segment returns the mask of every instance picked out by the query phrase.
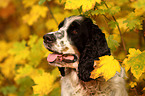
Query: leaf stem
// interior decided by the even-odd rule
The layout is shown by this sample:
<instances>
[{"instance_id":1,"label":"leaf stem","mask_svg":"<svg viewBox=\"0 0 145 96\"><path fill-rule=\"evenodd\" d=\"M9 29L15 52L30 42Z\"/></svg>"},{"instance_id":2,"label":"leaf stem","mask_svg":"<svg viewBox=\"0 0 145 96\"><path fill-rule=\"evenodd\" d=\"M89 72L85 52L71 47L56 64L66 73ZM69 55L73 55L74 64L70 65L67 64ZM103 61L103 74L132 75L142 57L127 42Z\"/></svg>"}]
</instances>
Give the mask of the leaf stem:
<instances>
[{"instance_id":1,"label":"leaf stem","mask_svg":"<svg viewBox=\"0 0 145 96\"><path fill-rule=\"evenodd\" d=\"M52 11L50 7L49 6L48 2L46 2L46 4L49 10L52 17L57 25L58 25L58 23L55 17L54 16Z\"/></svg>"},{"instance_id":2,"label":"leaf stem","mask_svg":"<svg viewBox=\"0 0 145 96\"><path fill-rule=\"evenodd\" d=\"M123 39L122 33L120 29L119 24L117 24L118 31L119 31L122 43L123 47L124 50L126 55L127 55L127 52L124 40ZM113 20L118 23L114 15L112 15ZM107 8L109 8L107 4L106 3L105 1L104 3Z\"/></svg>"}]
</instances>

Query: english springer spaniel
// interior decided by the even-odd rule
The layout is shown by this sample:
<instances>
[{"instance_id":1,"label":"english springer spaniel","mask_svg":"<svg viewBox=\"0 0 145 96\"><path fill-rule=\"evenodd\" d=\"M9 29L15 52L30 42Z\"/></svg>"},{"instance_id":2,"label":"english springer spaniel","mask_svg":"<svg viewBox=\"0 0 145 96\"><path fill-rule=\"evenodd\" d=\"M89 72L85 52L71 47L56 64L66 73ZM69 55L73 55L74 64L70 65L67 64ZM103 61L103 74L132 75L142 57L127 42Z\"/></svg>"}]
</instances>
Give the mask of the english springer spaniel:
<instances>
[{"instance_id":1,"label":"english springer spaniel","mask_svg":"<svg viewBox=\"0 0 145 96\"><path fill-rule=\"evenodd\" d=\"M124 72L122 70L119 74L118 71L115 76L106 82L103 78L104 77L100 77L94 80L90 78L91 72L93 71L94 67L94 60L99 60L99 57L106 55L111 55L110 50L108 47L105 37L104 33L102 33L102 32L97 25L93 24L92 20L83 16L72 16L65 19L60 23L58 27L60 29L57 31L48 33L43 36L44 40L44 46L49 50L53 52L53 53L48 55L47 60L50 65L57 66L62 75L61 82L61 96L128 96L125 86L125 82L123 78L123 76Z\"/></svg>"}]
</instances>

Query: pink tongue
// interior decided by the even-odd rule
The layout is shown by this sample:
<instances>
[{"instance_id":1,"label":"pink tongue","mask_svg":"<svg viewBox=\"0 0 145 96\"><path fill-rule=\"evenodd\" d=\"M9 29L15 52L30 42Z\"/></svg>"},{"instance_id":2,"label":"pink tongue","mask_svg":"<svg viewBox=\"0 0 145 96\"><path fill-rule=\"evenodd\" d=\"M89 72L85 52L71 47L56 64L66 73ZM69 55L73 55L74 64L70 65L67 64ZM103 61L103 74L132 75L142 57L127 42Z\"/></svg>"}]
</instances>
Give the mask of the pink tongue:
<instances>
[{"instance_id":1,"label":"pink tongue","mask_svg":"<svg viewBox=\"0 0 145 96\"><path fill-rule=\"evenodd\" d=\"M62 56L61 55L55 54L49 54L47 58L48 63L49 62L52 62L57 59L58 56Z\"/></svg>"},{"instance_id":2,"label":"pink tongue","mask_svg":"<svg viewBox=\"0 0 145 96\"><path fill-rule=\"evenodd\" d=\"M59 57L62 57L62 55L58 54L49 54L47 58L48 63L49 62L52 62L56 60L57 60L58 56ZM63 59L71 60L74 60L74 56L69 55L67 56L68 55L64 56L63 55ZM61 58L60 59L59 61L63 61L62 60Z\"/></svg>"}]
</instances>

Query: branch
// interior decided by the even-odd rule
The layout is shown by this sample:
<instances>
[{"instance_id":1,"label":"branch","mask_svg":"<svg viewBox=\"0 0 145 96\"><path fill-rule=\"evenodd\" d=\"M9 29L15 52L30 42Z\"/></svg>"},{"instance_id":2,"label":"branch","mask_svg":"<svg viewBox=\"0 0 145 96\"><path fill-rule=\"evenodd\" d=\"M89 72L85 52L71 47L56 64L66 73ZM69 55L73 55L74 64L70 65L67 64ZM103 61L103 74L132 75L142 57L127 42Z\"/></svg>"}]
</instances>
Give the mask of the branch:
<instances>
[{"instance_id":1,"label":"branch","mask_svg":"<svg viewBox=\"0 0 145 96\"><path fill-rule=\"evenodd\" d=\"M46 4L49 10L52 17L57 25L58 27L58 23L52 12L51 8L49 7L49 3L47 1Z\"/></svg>"},{"instance_id":2,"label":"branch","mask_svg":"<svg viewBox=\"0 0 145 96\"><path fill-rule=\"evenodd\" d=\"M127 55L127 52L124 40L123 39L122 33L120 29L119 24L117 24L117 27L119 31L122 43L123 47L124 50L126 55ZM116 20L115 16L113 14L112 16L113 20L118 23ZM107 4L106 3L105 1L104 3L107 8L109 8Z\"/></svg>"}]
</instances>

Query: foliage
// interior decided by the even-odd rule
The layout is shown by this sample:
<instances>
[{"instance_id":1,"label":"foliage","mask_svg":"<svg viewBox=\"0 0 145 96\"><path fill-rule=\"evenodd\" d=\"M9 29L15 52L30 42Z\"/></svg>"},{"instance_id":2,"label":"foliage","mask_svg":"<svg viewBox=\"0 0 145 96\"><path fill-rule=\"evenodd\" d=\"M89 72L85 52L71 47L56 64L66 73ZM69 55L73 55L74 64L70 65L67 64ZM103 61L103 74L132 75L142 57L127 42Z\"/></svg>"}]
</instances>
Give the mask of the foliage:
<instances>
[{"instance_id":1,"label":"foliage","mask_svg":"<svg viewBox=\"0 0 145 96\"><path fill-rule=\"evenodd\" d=\"M100 57L100 61L95 61L95 68L92 72L91 77L93 78L97 78L102 75L106 80L108 80L115 75L116 71L120 72L120 68L119 64L126 69L126 82L128 89L129 96L145 96L145 52L145 48L144 44L145 40L145 0L82 0L63 0L0 0L0 39L0 78L0 96L52 96L56 96L60 95L60 83L59 85L60 75L58 69L48 65L46 58L50 52L44 49L42 36L48 32L56 31L59 23L66 17L74 15L84 15L92 19L94 23L98 24L101 29L105 33L109 48L111 49L112 55L108 56Z\"/></svg>"},{"instance_id":2,"label":"foliage","mask_svg":"<svg viewBox=\"0 0 145 96\"><path fill-rule=\"evenodd\" d=\"M99 61L97 60L93 63L95 63L95 68L92 72L91 74L91 78L95 79L96 78L101 77L99 76L103 76L105 80L108 80L113 77L116 73L116 72L120 72L121 70L120 66L118 61L113 58L113 56L103 56L99 58L100 60Z\"/></svg>"}]
</instances>

